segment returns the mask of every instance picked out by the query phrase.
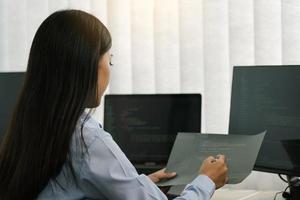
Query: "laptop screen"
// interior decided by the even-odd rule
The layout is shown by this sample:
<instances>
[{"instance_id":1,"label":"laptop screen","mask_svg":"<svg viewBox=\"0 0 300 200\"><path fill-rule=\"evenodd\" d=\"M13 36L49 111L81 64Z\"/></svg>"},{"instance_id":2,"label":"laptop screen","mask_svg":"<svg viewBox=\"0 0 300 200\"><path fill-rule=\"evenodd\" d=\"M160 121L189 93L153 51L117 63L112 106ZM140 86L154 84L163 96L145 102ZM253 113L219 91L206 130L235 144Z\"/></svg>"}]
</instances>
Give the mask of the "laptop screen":
<instances>
[{"instance_id":1,"label":"laptop screen","mask_svg":"<svg viewBox=\"0 0 300 200\"><path fill-rule=\"evenodd\" d=\"M172 148L176 136L178 132L200 132L201 128L201 94L160 94L158 95L105 95L104 125L104 129L110 133L123 151L136 168L160 168L165 166Z\"/></svg>"}]
</instances>

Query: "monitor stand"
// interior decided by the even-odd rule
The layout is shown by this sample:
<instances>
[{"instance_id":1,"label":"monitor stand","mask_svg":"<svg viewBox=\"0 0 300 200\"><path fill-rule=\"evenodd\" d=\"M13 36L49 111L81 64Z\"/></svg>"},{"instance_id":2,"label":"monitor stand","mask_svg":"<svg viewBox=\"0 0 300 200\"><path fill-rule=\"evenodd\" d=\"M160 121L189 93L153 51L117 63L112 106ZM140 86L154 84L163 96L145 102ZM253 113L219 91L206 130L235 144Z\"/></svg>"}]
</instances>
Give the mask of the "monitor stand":
<instances>
[{"instance_id":1,"label":"monitor stand","mask_svg":"<svg viewBox=\"0 0 300 200\"><path fill-rule=\"evenodd\" d=\"M291 181L293 177L294 178L296 177L286 176L288 177L288 181L290 186L290 198L287 198L287 200L300 200L300 180L297 178L298 179L295 184L295 181Z\"/></svg>"}]
</instances>

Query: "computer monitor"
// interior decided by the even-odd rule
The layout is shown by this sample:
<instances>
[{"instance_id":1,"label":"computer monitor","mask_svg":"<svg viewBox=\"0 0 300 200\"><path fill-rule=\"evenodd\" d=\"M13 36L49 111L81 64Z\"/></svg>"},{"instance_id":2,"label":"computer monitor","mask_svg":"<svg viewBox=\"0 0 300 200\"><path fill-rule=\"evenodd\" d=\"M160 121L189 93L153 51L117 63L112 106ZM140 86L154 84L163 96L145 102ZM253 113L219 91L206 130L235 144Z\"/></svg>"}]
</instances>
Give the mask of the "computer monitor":
<instances>
[{"instance_id":1,"label":"computer monitor","mask_svg":"<svg viewBox=\"0 0 300 200\"><path fill-rule=\"evenodd\" d=\"M166 166L167 162L176 136L178 132L200 132L201 128L201 94L148 94L146 95L105 95L104 122L104 129L110 133L129 159L140 173L148 173Z\"/></svg>"},{"instance_id":2,"label":"computer monitor","mask_svg":"<svg viewBox=\"0 0 300 200\"><path fill-rule=\"evenodd\" d=\"M283 174L291 176L300 176L300 120L300 66L242 66L233 68L233 76L231 96L231 104L229 130L229 134L256 134L267 129L267 132L259 153L254 169L260 171Z\"/></svg>"},{"instance_id":3,"label":"computer monitor","mask_svg":"<svg viewBox=\"0 0 300 200\"><path fill-rule=\"evenodd\" d=\"M0 142L6 130L14 108L23 82L25 72L0 72Z\"/></svg>"}]
</instances>

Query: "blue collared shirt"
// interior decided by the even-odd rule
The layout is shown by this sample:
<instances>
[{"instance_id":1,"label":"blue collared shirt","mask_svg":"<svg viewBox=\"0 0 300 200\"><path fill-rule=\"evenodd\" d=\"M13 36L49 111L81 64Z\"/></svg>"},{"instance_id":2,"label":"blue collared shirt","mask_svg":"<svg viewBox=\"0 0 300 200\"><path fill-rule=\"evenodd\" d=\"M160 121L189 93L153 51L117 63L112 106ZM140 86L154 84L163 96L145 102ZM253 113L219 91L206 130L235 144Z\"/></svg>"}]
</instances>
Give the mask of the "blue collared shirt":
<instances>
[{"instance_id":1,"label":"blue collared shirt","mask_svg":"<svg viewBox=\"0 0 300 200\"><path fill-rule=\"evenodd\" d=\"M163 192L144 174L138 174L136 170L119 147L114 141L109 133L105 132L101 127L97 121L89 116L83 127L83 136L88 152L85 151L80 140L80 128L83 121L83 117L81 117L77 124L76 129L73 135L71 143L70 154L77 179L77 183L74 181L69 169L66 164L57 178L58 184L52 179L38 197L39 200L57 199L61 200L90 199L133 200L166 200L167 198ZM181 195L175 200L209 200L215 191L215 184L206 176L200 175L187 185Z\"/></svg>"}]
</instances>

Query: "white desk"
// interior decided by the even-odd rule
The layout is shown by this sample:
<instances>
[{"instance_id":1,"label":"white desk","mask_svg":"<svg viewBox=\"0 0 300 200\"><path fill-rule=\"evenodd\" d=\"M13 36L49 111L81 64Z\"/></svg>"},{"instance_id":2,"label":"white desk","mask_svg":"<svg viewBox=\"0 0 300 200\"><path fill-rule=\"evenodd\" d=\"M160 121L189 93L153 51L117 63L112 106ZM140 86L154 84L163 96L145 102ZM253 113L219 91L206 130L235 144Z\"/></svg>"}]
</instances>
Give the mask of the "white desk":
<instances>
[{"instance_id":1,"label":"white desk","mask_svg":"<svg viewBox=\"0 0 300 200\"><path fill-rule=\"evenodd\" d=\"M220 189L218 190L217 190L211 200L273 200L277 191L264 191L248 190L244 190L224 189ZM276 200L284 200L281 195L282 194L278 194Z\"/></svg>"},{"instance_id":2,"label":"white desk","mask_svg":"<svg viewBox=\"0 0 300 200\"><path fill-rule=\"evenodd\" d=\"M247 190L240 190L234 189L223 188L216 190L211 200L274 200L275 194L279 191L267 191ZM184 187L185 186L173 186L169 192L169 193L174 194L180 194ZM276 200L284 200L281 195L282 194L278 194Z\"/></svg>"}]
</instances>

